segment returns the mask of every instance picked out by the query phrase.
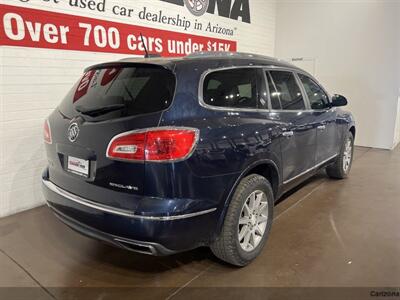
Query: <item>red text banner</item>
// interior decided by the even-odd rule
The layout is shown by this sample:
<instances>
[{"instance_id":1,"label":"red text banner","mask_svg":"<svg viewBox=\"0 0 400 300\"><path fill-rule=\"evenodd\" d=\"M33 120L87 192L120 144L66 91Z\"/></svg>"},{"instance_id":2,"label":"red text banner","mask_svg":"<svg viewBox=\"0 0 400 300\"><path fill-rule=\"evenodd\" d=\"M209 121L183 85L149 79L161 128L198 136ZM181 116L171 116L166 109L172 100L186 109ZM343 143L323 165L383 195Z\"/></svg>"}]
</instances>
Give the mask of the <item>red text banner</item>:
<instances>
[{"instance_id":1,"label":"red text banner","mask_svg":"<svg viewBox=\"0 0 400 300\"><path fill-rule=\"evenodd\" d=\"M67 14L7 5L0 5L0 45L24 47L100 52L140 55L144 54L144 49L140 34L142 34L149 52L163 56L181 56L200 51L237 51L237 41L226 40L151 28L90 18Z\"/></svg>"}]
</instances>

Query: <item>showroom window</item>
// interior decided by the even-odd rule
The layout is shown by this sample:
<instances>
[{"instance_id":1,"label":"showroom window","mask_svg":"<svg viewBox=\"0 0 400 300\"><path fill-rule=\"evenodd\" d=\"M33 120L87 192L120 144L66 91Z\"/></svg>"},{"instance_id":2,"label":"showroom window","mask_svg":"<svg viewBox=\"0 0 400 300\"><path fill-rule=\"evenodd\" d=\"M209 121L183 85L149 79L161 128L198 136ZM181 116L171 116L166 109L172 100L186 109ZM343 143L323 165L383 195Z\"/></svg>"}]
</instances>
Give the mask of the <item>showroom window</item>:
<instances>
[{"instance_id":1,"label":"showroom window","mask_svg":"<svg viewBox=\"0 0 400 300\"><path fill-rule=\"evenodd\" d=\"M300 88L293 73L285 71L269 71L276 88L276 92L279 97L280 102L282 110L305 110L305 105L302 93ZM275 94L271 93L271 102Z\"/></svg>"},{"instance_id":2,"label":"showroom window","mask_svg":"<svg viewBox=\"0 0 400 300\"><path fill-rule=\"evenodd\" d=\"M324 109L328 107L329 107L329 102L328 97L321 87L316 83L309 77L305 75L299 73L299 77L304 87L308 97L312 109Z\"/></svg>"},{"instance_id":3,"label":"showroom window","mask_svg":"<svg viewBox=\"0 0 400 300\"><path fill-rule=\"evenodd\" d=\"M242 69L232 69L213 72L206 76L203 87L203 99L206 104L219 107L236 108L247 108L256 109L258 100L257 79L257 70L248 68Z\"/></svg>"}]
</instances>

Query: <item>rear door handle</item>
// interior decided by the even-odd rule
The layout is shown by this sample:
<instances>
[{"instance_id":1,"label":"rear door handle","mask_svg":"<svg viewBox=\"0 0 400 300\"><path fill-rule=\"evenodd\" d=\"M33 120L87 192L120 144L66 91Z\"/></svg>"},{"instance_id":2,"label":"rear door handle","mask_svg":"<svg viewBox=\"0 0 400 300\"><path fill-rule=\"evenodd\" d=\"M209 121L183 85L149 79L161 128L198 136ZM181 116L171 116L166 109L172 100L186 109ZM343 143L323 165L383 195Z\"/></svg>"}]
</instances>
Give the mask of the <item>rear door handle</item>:
<instances>
[{"instance_id":1,"label":"rear door handle","mask_svg":"<svg viewBox=\"0 0 400 300\"><path fill-rule=\"evenodd\" d=\"M287 137L288 137L288 138L293 136L294 134L294 132L292 131L285 131L287 132L283 132L282 135L282 136Z\"/></svg>"},{"instance_id":2,"label":"rear door handle","mask_svg":"<svg viewBox=\"0 0 400 300\"><path fill-rule=\"evenodd\" d=\"M326 126L325 125L321 125L317 127L317 129L322 131L326 129Z\"/></svg>"}]
</instances>

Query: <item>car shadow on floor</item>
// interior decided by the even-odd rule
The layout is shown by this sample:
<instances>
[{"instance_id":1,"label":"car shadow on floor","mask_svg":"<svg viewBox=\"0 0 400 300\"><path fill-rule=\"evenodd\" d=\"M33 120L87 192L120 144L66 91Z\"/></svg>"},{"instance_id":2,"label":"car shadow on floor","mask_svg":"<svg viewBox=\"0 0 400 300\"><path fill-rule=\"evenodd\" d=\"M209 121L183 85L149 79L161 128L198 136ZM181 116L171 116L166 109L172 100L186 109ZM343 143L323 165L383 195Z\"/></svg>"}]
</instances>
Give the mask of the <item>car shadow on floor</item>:
<instances>
[{"instance_id":1,"label":"car shadow on floor","mask_svg":"<svg viewBox=\"0 0 400 300\"><path fill-rule=\"evenodd\" d=\"M93 256L93 260L113 266L119 269L133 270L145 273L158 273L172 269L182 267L188 265L207 265L216 263L221 264L221 261L216 258L208 247L202 247L188 251L175 254L170 256L162 257L156 257L133 252L127 250L114 247L114 246L99 242L100 247L106 247L105 249L96 251L90 254ZM296 196L296 193L303 189L317 185L327 178L325 172L321 171L281 197L276 204L278 206L285 203L289 198L291 201L289 207L293 205L299 200ZM222 263L227 267L235 269L235 268L228 264Z\"/></svg>"},{"instance_id":2,"label":"car shadow on floor","mask_svg":"<svg viewBox=\"0 0 400 300\"><path fill-rule=\"evenodd\" d=\"M310 185L316 183L326 180L327 178L326 172L323 169L316 174L298 185L289 191L285 193L276 201L275 206L276 206L284 202L301 190Z\"/></svg>"}]
</instances>

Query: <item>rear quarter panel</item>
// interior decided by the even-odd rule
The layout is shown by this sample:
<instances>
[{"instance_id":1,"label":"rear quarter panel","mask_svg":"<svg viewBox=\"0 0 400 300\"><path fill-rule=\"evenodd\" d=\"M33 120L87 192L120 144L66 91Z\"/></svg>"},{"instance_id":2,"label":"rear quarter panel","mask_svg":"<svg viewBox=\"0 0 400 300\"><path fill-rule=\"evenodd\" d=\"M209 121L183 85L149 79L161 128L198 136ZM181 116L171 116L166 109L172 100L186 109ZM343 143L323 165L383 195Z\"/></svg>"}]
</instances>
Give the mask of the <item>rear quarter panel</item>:
<instances>
[{"instance_id":1,"label":"rear quarter panel","mask_svg":"<svg viewBox=\"0 0 400 300\"><path fill-rule=\"evenodd\" d=\"M210 207L201 208L217 207L222 216L225 207L229 204L231 193L238 181L250 166L255 166L260 163L270 161L280 169L281 162L279 137L281 133L279 122L269 120L267 111L243 111L215 110L203 107L199 104L198 89L201 74L206 70L192 67L176 69L178 81L175 99L170 109L163 114L160 126L179 126L196 128L200 130L200 136L196 149L190 158L184 161L171 164L164 164L146 163L145 194L152 193L170 198L187 198L200 200L199 206L205 204Z\"/></svg>"}]
</instances>

